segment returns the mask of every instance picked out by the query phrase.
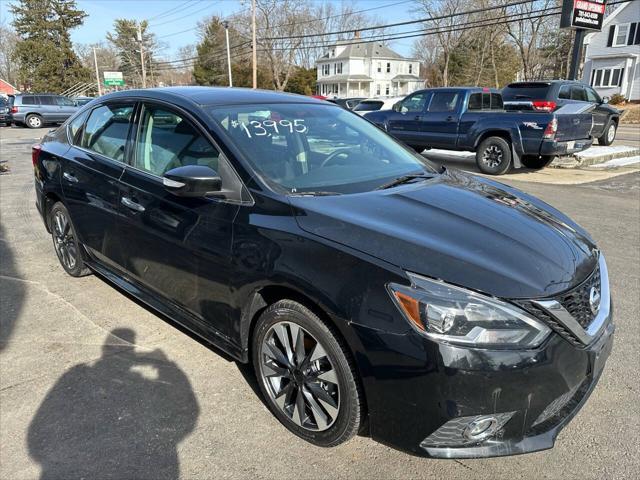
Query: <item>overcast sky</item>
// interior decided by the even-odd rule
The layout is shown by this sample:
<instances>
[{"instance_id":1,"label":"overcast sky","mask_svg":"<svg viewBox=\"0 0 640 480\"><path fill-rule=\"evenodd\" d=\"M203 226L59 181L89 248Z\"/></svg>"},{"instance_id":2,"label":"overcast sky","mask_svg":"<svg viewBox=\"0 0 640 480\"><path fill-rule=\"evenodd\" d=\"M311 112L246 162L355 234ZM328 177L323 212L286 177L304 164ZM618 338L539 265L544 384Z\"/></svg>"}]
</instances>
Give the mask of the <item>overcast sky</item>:
<instances>
[{"instance_id":1,"label":"overcast sky","mask_svg":"<svg viewBox=\"0 0 640 480\"><path fill-rule=\"evenodd\" d=\"M82 43L94 43L105 41L106 33L111 30L115 19L126 18L139 20L150 19L151 31L157 35L161 41L168 45L167 49L159 53L164 57L172 58L179 47L197 42L195 29L197 22L203 18L213 14L225 16L249 7L251 1L231 0L77 0L78 7L89 14L82 26L72 31L72 41ZM403 21L411 18L410 3L396 0L359 0L348 3L354 4L356 10L376 8L368 13L376 16L384 23ZM411 52L411 38L394 42L391 46L399 53L409 56ZM0 12L3 21L10 23L11 17L8 8L10 1L0 0ZM340 6L343 0L330 0Z\"/></svg>"}]
</instances>

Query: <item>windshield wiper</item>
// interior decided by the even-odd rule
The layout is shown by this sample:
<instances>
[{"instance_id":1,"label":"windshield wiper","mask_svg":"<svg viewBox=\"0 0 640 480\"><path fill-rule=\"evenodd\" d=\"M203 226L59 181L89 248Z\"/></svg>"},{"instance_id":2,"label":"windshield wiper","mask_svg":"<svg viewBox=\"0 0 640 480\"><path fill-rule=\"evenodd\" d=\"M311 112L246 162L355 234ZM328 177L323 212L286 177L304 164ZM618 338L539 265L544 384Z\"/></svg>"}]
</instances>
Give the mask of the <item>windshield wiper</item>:
<instances>
[{"instance_id":1,"label":"windshield wiper","mask_svg":"<svg viewBox=\"0 0 640 480\"><path fill-rule=\"evenodd\" d=\"M405 184L417 179L430 179L434 177L434 174L426 173L420 173L418 174L412 174L404 175L393 180L376 188L376 190L382 190L387 189L404 184Z\"/></svg>"},{"instance_id":2,"label":"windshield wiper","mask_svg":"<svg viewBox=\"0 0 640 480\"><path fill-rule=\"evenodd\" d=\"M324 191L305 191L303 192L292 192L292 195L299 196L327 196L342 195L342 194L338 192Z\"/></svg>"}]
</instances>

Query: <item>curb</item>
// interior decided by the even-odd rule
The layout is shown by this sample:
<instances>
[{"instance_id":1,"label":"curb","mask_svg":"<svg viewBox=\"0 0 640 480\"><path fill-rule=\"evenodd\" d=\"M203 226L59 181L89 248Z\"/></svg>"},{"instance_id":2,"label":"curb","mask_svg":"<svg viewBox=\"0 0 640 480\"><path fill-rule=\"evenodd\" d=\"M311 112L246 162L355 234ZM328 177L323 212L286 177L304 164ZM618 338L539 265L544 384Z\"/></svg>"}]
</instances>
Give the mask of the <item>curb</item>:
<instances>
[{"instance_id":1,"label":"curb","mask_svg":"<svg viewBox=\"0 0 640 480\"><path fill-rule=\"evenodd\" d=\"M639 156L640 154L640 148L630 147L628 149L621 151L616 151L609 153L605 153L598 155L583 155L584 151L577 154L556 157L549 167L554 168L574 168L585 167L604 163L615 159Z\"/></svg>"}]
</instances>

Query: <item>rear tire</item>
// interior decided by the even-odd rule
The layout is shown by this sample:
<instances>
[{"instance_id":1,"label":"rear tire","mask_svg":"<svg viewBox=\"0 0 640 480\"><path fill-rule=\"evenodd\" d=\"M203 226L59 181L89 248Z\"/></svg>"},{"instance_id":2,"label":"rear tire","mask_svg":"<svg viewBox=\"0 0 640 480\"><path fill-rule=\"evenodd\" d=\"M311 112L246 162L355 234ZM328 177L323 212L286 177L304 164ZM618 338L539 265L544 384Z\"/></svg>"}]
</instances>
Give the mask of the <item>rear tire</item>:
<instances>
[{"instance_id":1,"label":"rear tire","mask_svg":"<svg viewBox=\"0 0 640 480\"><path fill-rule=\"evenodd\" d=\"M290 431L306 441L322 447L332 447L347 441L357 434L362 422L364 411L364 397L360 388L355 367L341 338L313 312L299 303L289 300L280 300L267 308L260 316L255 327L251 347L254 369L261 392L268 407L277 419Z\"/></svg>"},{"instance_id":2,"label":"rear tire","mask_svg":"<svg viewBox=\"0 0 640 480\"><path fill-rule=\"evenodd\" d=\"M543 168L549 165L556 157L551 155L535 156L523 156L521 160L523 165L528 168L538 170Z\"/></svg>"},{"instance_id":3,"label":"rear tire","mask_svg":"<svg viewBox=\"0 0 640 480\"><path fill-rule=\"evenodd\" d=\"M598 144L600 145L607 146L611 145L614 141L617 133L617 125L613 120L607 127L604 132L602 136L598 138Z\"/></svg>"},{"instance_id":4,"label":"rear tire","mask_svg":"<svg viewBox=\"0 0 640 480\"><path fill-rule=\"evenodd\" d=\"M80 277L90 274L89 268L85 265L82 253L82 247L77 238L76 232L71 220L67 209L61 202L57 202L52 207L49 214L49 224L55 251L61 265L68 274L74 277Z\"/></svg>"},{"instance_id":5,"label":"rear tire","mask_svg":"<svg viewBox=\"0 0 640 480\"><path fill-rule=\"evenodd\" d=\"M43 121L41 117L39 115L35 114L30 114L25 118L26 126L33 129L40 128L43 126Z\"/></svg>"},{"instance_id":6,"label":"rear tire","mask_svg":"<svg viewBox=\"0 0 640 480\"><path fill-rule=\"evenodd\" d=\"M495 136L487 138L480 143L476 152L476 162L479 169L482 173L493 175L500 175L506 173L511 168L512 164L511 145L504 139L500 137Z\"/></svg>"}]
</instances>

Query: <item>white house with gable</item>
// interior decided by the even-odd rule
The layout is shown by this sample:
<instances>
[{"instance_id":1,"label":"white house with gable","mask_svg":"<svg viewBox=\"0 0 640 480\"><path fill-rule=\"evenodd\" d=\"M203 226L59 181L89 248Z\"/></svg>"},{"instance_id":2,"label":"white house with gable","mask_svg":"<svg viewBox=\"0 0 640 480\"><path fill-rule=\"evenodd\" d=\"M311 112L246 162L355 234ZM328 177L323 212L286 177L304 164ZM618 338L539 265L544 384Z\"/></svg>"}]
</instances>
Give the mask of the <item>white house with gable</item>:
<instances>
[{"instance_id":1,"label":"white house with gable","mask_svg":"<svg viewBox=\"0 0 640 480\"><path fill-rule=\"evenodd\" d=\"M344 42L338 42L316 62L317 72L317 93L329 97L347 98L352 97L385 97L402 96L424 87L424 80L419 77L419 61L412 58L406 58L380 43L357 43L348 45Z\"/></svg>"},{"instance_id":2,"label":"white house with gable","mask_svg":"<svg viewBox=\"0 0 640 480\"><path fill-rule=\"evenodd\" d=\"M590 33L585 36L585 59L583 81L595 88L601 97L610 97L616 94L620 94L629 100L640 100L640 23L640 0L634 0L628 3L621 4L604 20L602 31Z\"/></svg>"}]
</instances>

